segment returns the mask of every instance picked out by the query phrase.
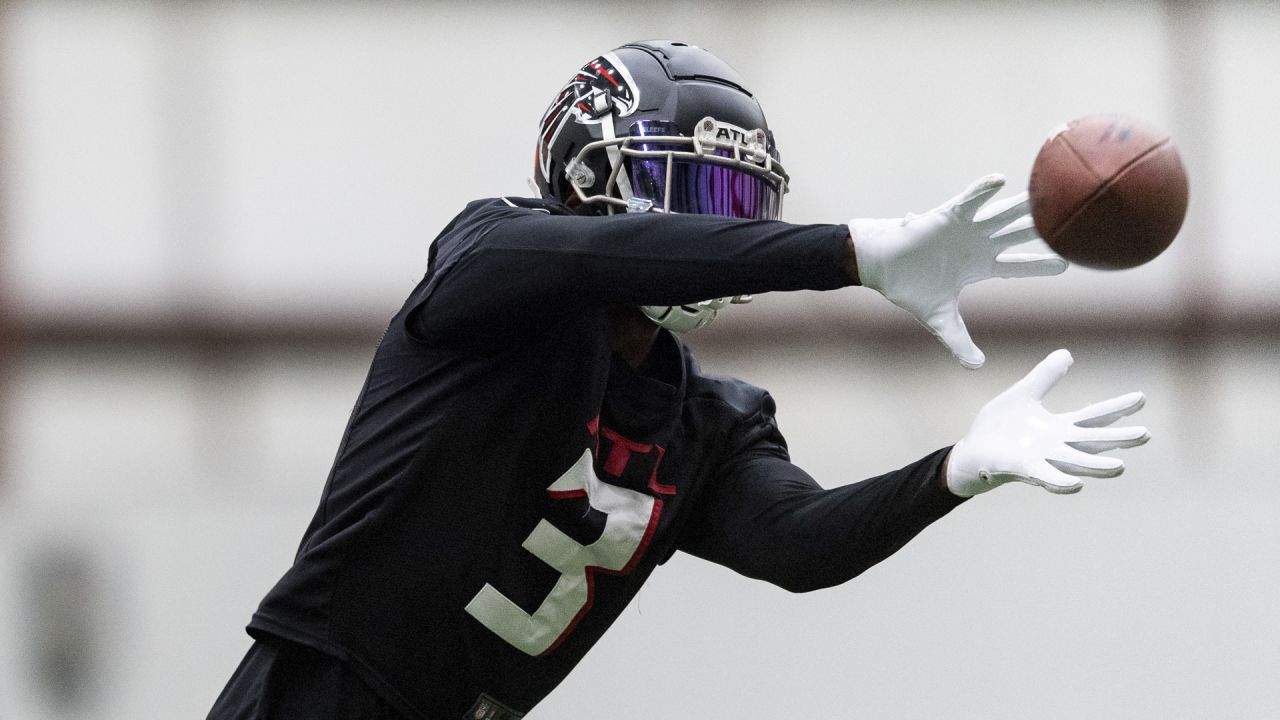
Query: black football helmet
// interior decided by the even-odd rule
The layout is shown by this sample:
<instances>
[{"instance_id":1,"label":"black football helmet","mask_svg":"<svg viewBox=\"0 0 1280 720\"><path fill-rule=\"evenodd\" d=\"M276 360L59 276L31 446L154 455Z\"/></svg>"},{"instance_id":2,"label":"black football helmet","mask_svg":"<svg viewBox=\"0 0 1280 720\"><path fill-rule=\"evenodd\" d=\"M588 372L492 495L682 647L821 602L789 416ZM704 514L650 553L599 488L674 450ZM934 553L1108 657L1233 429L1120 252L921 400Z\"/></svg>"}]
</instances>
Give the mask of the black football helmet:
<instances>
[{"instance_id":1,"label":"black football helmet","mask_svg":"<svg viewBox=\"0 0 1280 720\"><path fill-rule=\"evenodd\" d=\"M650 211L709 214L758 219L777 219L788 182L762 109L737 72L710 52L681 42L649 41L626 44L585 64L561 90L543 115L535 155L535 182L542 195L579 206L579 211L601 213Z\"/></svg>"},{"instance_id":2,"label":"black football helmet","mask_svg":"<svg viewBox=\"0 0 1280 720\"><path fill-rule=\"evenodd\" d=\"M626 44L585 64L559 92L543 116L535 152L534 180L541 195L568 203L584 213L659 212L705 214L754 219L778 219L789 182L760 105L731 66L705 50L679 41L647 41ZM726 304L750 302L746 295L677 306L643 306L641 311L661 326L680 333L708 325Z\"/></svg>"}]
</instances>

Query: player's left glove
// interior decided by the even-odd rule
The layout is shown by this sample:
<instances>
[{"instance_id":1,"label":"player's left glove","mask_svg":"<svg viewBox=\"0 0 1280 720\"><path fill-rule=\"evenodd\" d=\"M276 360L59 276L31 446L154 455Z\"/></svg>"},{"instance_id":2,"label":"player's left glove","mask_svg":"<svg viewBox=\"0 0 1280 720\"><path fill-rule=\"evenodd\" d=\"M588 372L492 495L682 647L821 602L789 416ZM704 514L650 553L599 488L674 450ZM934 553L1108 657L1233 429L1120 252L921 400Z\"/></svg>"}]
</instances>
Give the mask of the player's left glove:
<instances>
[{"instance_id":1,"label":"player's left glove","mask_svg":"<svg viewBox=\"0 0 1280 720\"><path fill-rule=\"evenodd\" d=\"M1046 410L1041 402L1046 393L1065 375L1074 360L1068 350L1057 350L1040 363L1028 375L981 408L967 435L951 449L946 471L947 487L955 494L966 498L1012 481L1021 481L1061 494L1078 492L1083 486L1081 477L1115 477L1125 469L1122 460L1096 453L1146 444L1150 437L1146 427L1109 427L1112 423L1143 408L1145 395L1137 391L1096 403L1074 412L1055 414Z\"/></svg>"},{"instance_id":2,"label":"player's left glove","mask_svg":"<svg viewBox=\"0 0 1280 720\"><path fill-rule=\"evenodd\" d=\"M1037 238L1026 193L995 203L978 217L979 209L1004 186L1004 179L1000 174L981 177L957 197L922 215L909 215L901 219L856 219L849 222L861 284L876 290L908 312L940 339L966 368L979 368L986 358L972 340L957 307L960 291L967 285L993 277L1010 278L1054 275L1065 271L1067 262L1054 254L1000 253L1014 246Z\"/></svg>"}]
</instances>

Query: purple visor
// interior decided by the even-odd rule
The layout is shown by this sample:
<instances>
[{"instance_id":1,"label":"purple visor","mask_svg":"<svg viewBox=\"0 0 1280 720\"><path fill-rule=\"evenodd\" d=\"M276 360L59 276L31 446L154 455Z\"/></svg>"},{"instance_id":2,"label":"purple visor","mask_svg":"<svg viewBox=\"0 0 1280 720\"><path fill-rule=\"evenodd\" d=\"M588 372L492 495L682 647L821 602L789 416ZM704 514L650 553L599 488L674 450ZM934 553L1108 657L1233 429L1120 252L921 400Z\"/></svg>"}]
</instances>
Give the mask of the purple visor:
<instances>
[{"instance_id":1,"label":"purple visor","mask_svg":"<svg viewBox=\"0 0 1280 720\"><path fill-rule=\"evenodd\" d=\"M685 143L631 143L631 149L644 152L673 152L679 155L650 157L627 156L626 164L633 197L652 202L654 207L677 213L713 215L752 219L777 219L782 208L778 185L762 176L724 164L697 158L692 155L692 141ZM680 134L673 123L660 121L641 121L632 125L631 137L654 136L675 136ZM732 159L732 150L717 149L716 155Z\"/></svg>"}]
</instances>

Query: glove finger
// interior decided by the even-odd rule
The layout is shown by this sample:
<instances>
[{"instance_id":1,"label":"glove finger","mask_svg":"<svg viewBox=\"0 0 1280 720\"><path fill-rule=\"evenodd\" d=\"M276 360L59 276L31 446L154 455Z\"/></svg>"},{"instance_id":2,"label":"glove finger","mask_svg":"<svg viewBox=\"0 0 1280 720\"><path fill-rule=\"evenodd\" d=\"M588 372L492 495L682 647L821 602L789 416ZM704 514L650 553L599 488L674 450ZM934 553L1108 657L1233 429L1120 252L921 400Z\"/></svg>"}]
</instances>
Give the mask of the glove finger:
<instances>
[{"instance_id":1,"label":"glove finger","mask_svg":"<svg viewBox=\"0 0 1280 720\"><path fill-rule=\"evenodd\" d=\"M1084 428L1095 428L1107 426L1119 419L1135 413L1145 405L1145 395L1141 392L1130 393L1092 404L1074 412L1065 414L1066 418L1076 426Z\"/></svg>"},{"instance_id":2,"label":"glove finger","mask_svg":"<svg viewBox=\"0 0 1280 720\"><path fill-rule=\"evenodd\" d=\"M1150 434L1146 427L1139 426L1129 426L1125 427L1083 428L1071 433L1066 445L1083 452L1095 454L1116 449L1130 448L1142 445L1149 441Z\"/></svg>"},{"instance_id":3,"label":"glove finger","mask_svg":"<svg viewBox=\"0 0 1280 720\"><path fill-rule=\"evenodd\" d=\"M1108 478L1120 475L1124 469L1124 464L1121 459L1110 456L1092 454L1064 446L1058 449L1051 458L1045 458L1048 463L1057 469L1069 475L1088 477Z\"/></svg>"},{"instance_id":4,"label":"glove finger","mask_svg":"<svg viewBox=\"0 0 1280 720\"><path fill-rule=\"evenodd\" d=\"M957 214L964 219L972 221L978 210L993 196L1001 190L1005 182L1004 176L998 174L990 174L982 177L975 181L954 201Z\"/></svg>"},{"instance_id":5,"label":"glove finger","mask_svg":"<svg viewBox=\"0 0 1280 720\"><path fill-rule=\"evenodd\" d=\"M1059 275L1067 269L1068 263L1057 255L1047 254L1034 254L1008 253L997 258L992 269L992 276L1002 278L1020 278Z\"/></svg>"},{"instance_id":6,"label":"glove finger","mask_svg":"<svg viewBox=\"0 0 1280 720\"><path fill-rule=\"evenodd\" d=\"M958 310L958 306L952 304L931 316L925 324L966 368L977 369L985 363L985 355L974 343Z\"/></svg>"},{"instance_id":7,"label":"glove finger","mask_svg":"<svg viewBox=\"0 0 1280 720\"><path fill-rule=\"evenodd\" d=\"M1050 354L1026 375L1015 387L1020 387L1037 400L1042 399L1053 386L1063 378L1073 363L1073 357L1067 349L1059 349Z\"/></svg>"},{"instance_id":8,"label":"glove finger","mask_svg":"<svg viewBox=\"0 0 1280 720\"><path fill-rule=\"evenodd\" d=\"M999 229L990 236L993 243L1000 251L1033 240L1040 239L1030 215L1024 215L1016 218L1002 226L996 225Z\"/></svg>"},{"instance_id":9,"label":"glove finger","mask_svg":"<svg viewBox=\"0 0 1280 720\"><path fill-rule=\"evenodd\" d=\"M1029 211L1029 200L1028 195L1025 191L1016 195L998 200L982 208L980 212L975 215L975 221L1000 227L1006 225L1022 216L1027 215Z\"/></svg>"},{"instance_id":10,"label":"glove finger","mask_svg":"<svg viewBox=\"0 0 1280 720\"><path fill-rule=\"evenodd\" d=\"M1074 477L1063 472L1047 462L1043 461L1038 464L1034 471L1034 475L1023 479L1023 482L1040 487L1054 494L1071 494L1080 491L1083 487L1083 483L1078 477Z\"/></svg>"}]
</instances>

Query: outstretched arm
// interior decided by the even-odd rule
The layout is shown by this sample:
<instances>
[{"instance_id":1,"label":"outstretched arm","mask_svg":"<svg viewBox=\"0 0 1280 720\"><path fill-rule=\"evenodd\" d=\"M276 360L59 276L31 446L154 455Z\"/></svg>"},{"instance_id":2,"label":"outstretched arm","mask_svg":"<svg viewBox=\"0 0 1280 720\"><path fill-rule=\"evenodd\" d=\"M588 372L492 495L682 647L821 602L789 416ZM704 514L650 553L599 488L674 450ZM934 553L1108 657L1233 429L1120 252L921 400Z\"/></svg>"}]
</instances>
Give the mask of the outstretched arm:
<instances>
[{"instance_id":1,"label":"outstretched arm","mask_svg":"<svg viewBox=\"0 0 1280 720\"><path fill-rule=\"evenodd\" d=\"M1099 453L1142 445L1151 437L1144 426L1111 427L1114 422L1141 409L1145 396L1131 392L1072 412L1053 414L1041 405L1045 394L1065 375L1073 359L1066 350L1053 352L1026 376L987 404L978 414L968 434L953 448L940 450L901 469L847 486L824 491L811 477L790 462L768 400L739 436L738 449L700 501L693 521L682 537L680 549L797 592L832 586L848 580L897 551L922 530L967 498L1014 480L1038 486L1057 494L1073 493L1084 487L1081 478L1110 478L1123 473L1122 460Z\"/></svg>"},{"instance_id":2,"label":"outstretched arm","mask_svg":"<svg viewBox=\"0 0 1280 720\"><path fill-rule=\"evenodd\" d=\"M796 593L842 584L897 551L924 528L964 501L944 488L941 473L948 449L939 450L897 471L827 491L791 461L772 414L772 401L766 398L764 410L746 422L738 438L739 449L699 499L694 516L682 534L680 549L725 566L747 576L762 579Z\"/></svg>"},{"instance_id":3,"label":"outstretched arm","mask_svg":"<svg viewBox=\"0 0 1280 720\"><path fill-rule=\"evenodd\" d=\"M709 216L648 213L599 217L553 215L523 207L489 206L461 230L446 231L437 242L440 252L432 283L418 301L428 306L421 330L439 332L480 323L498 323L531 329L560 318L567 311L593 306L620 305L677 305L728 296L799 289L826 290L852 284L845 268L850 251L847 226L839 225L800 225L774 221L758 221Z\"/></svg>"},{"instance_id":4,"label":"outstretched arm","mask_svg":"<svg viewBox=\"0 0 1280 720\"><path fill-rule=\"evenodd\" d=\"M944 448L900 470L842 487L824 491L808 474L784 459L763 457L747 463L706 498L708 505L703 521L689 531L681 547L687 552L797 593L840 585L896 552L921 531L964 500L944 490L939 481L940 468L948 452Z\"/></svg>"}]
</instances>

